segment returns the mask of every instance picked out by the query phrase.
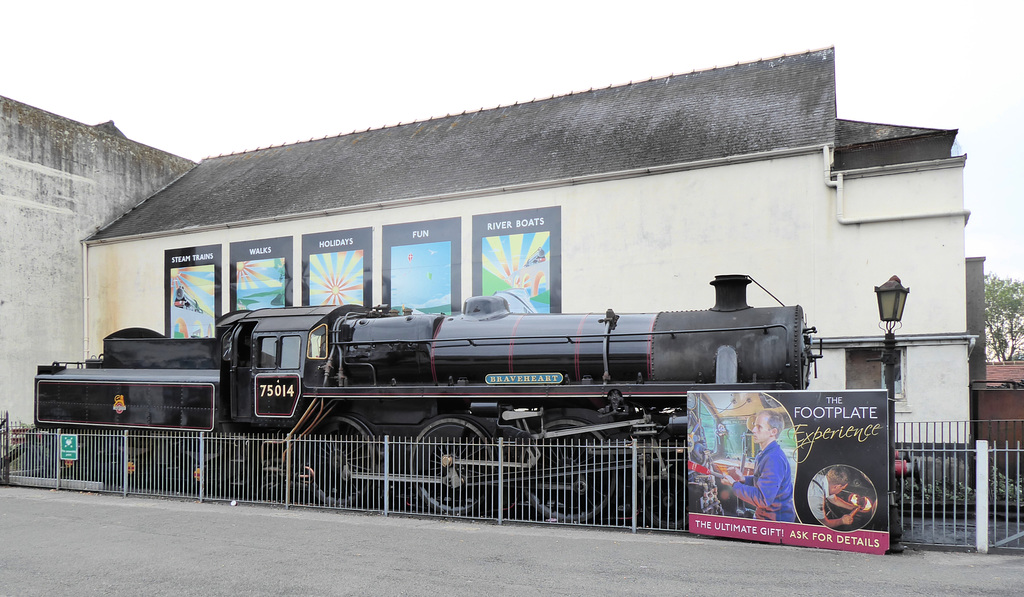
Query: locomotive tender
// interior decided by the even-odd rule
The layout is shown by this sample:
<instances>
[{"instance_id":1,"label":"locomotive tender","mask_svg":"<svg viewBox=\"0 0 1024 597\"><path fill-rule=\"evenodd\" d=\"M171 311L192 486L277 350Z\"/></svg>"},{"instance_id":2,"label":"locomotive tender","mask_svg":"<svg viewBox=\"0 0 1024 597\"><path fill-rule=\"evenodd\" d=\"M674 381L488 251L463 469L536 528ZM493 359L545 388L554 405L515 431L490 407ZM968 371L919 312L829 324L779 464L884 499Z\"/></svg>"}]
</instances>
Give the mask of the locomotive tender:
<instances>
[{"instance_id":1,"label":"locomotive tender","mask_svg":"<svg viewBox=\"0 0 1024 597\"><path fill-rule=\"evenodd\" d=\"M515 314L501 297L470 297L461 315L389 314L384 310L358 307L297 307L234 312L218 320L215 339L168 339L151 330L131 327L106 337L102 357L85 363L40 365L36 379L36 422L41 426L87 426L205 431L287 430L362 435L542 438L572 435L595 437L666 436L685 434L687 391L804 389L813 357L801 307L750 308L746 303L747 275L715 276L716 304L711 310L644 314Z\"/></svg>"}]
</instances>

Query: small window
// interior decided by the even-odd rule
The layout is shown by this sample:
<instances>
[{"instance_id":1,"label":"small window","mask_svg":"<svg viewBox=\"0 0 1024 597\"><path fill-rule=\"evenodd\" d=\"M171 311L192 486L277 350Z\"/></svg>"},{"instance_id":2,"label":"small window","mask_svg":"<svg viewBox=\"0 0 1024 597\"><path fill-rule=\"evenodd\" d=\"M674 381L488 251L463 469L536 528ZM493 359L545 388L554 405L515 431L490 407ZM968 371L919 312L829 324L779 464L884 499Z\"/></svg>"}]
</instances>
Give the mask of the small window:
<instances>
[{"instance_id":1,"label":"small window","mask_svg":"<svg viewBox=\"0 0 1024 597\"><path fill-rule=\"evenodd\" d=\"M326 324L322 324L310 332L307 348L307 358L314 359L326 359L328 354L327 341L327 328Z\"/></svg>"},{"instance_id":2,"label":"small window","mask_svg":"<svg viewBox=\"0 0 1024 597\"><path fill-rule=\"evenodd\" d=\"M301 343L301 336L285 336L281 338L281 360L280 369L298 369L300 365Z\"/></svg>"},{"instance_id":3,"label":"small window","mask_svg":"<svg viewBox=\"0 0 1024 597\"><path fill-rule=\"evenodd\" d=\"M884 367L881 361L881 350L873 349L847 349L846 354L846 389L886 389ZM902 350L897 350L899 361L895 367L895 394L897 400L901 400L903 396L903 365L904 359Z\"/></svg>"},{"instance_id":4,"label":"small window","mask_svg":"<svg viewBox=\"0 0 1024 597\"><path fill-rule=\"evenodd\" d=\"M259 358L257 368L275 368L277 365L277 337L264 337L259 339Z\"/></svg>"}]
</instances>

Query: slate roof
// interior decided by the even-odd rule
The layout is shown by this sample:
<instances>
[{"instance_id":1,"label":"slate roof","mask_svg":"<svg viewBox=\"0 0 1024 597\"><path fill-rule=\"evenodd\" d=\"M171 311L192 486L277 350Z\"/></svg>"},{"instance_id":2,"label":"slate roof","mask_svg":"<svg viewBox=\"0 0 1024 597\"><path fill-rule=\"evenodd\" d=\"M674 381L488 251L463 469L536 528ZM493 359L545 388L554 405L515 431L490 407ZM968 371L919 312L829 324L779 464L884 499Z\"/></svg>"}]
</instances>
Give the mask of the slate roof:
<instances>
[{"instance_id":1,"label":"slate roof","mask_svg":"<svg viewBox=\"0 0 1024 597\"><path fill-rule=\"evenodd\" d=\"M836 121L834 50L828 49L671 76L497 108L208 159L91 237L92 241L321 211L335 208L523 184L777 150L835 143Z\"/></svg>"},{"instance_id":2,"label":"slate roof","mask_svg":"<svg viewBox=\"0 0 1024 597\"><path fill-rule=\"evenodd\" d=\"M958 130L954 129L949 130L901 126L836 119L836 141L833 164L833 170L849 170L943 159L951 157Z\"/></svg>"},{"instance_id":3,"label":"slate roof","mask_svg":"<svg viewBox=\"0 0 1024 597\"><path fill-rule=\"evenodd\" d=\"M912 127L874 123L846 120L836 120L836 145L841 146L848 146L873 143L919 136L945 133L949 131L939 129Z\"/></svg>"}]
</instances>

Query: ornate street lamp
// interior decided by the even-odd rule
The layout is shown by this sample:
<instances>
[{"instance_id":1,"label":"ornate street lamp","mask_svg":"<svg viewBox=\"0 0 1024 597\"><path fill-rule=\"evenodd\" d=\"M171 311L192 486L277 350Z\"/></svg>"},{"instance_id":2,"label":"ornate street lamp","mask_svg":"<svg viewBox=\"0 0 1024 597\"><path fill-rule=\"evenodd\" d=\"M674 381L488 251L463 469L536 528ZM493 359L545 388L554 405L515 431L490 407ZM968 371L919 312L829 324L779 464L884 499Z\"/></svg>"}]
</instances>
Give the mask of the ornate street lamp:
<instances>
[{"instance_id":1,"label":"ornate street lamp","mask_svg":"<svg viewBox=\"0 0 1024 597\"><path fill-rule=\"evenodd\" d=\"M884 338L882 356L887 394L889 429L889 509L890 552L902 552L902 524L896 490L898 482L895 469L896 445L895 399L895 368L899 361L893 330L901 321L905 304L910 289L903 286L899 278L894 275L885 284L875 287L880 319L886 332Z\"/></svg>"}]
</instances>

